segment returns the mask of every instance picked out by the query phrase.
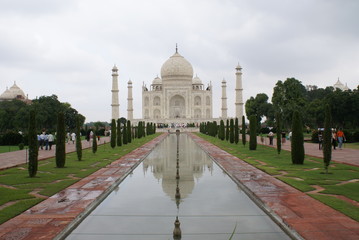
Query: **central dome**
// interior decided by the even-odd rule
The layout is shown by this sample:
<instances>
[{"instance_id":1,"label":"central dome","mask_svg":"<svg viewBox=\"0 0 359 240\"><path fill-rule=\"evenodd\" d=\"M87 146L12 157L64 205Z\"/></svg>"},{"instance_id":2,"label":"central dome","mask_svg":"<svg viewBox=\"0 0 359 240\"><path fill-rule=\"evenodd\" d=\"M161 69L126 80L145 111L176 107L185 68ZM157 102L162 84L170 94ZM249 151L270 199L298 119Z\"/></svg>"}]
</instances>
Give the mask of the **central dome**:
<instances>
[{"instance_id":1,"label":"central dome","mask_svg":"<svg viewBox=\"0 0 359 240\"><path fill-rule=\"evenodd\" d=\"M177 77L184 78L189 78L191 81L193 77L193 69L191 64L182 56L177 52L172 56L162 65L161 72L161 76L164 81L167 78L173 78Z\"/></svg>"}]
</instances>

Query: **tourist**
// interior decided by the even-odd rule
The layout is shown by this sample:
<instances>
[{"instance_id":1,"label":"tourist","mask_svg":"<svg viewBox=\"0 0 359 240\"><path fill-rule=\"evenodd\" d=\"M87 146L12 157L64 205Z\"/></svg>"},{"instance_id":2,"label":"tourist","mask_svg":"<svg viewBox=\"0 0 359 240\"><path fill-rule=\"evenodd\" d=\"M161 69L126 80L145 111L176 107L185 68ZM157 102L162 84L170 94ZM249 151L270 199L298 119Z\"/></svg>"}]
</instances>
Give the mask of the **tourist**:
<instances>
[{"instance_id":1,"label":"tourist","mask_svg":"<svg viewBox=\"0 0 359 240\"><path fill-rule=\"evenodd\" d=\"M49 150L53 149L52 148L52 146L54 142L54 136L50 133L52 132L49 132L48 137Z\"/></svg>"},{"instance_id":2,"label":"tourist","mask_svg":"<svg viewBox=\"0 0 359 240\"><path fill-rule=\"evenodd\" d=\"M346 139L343 130L342 132L342 128L340 128L337 133L338 146L340 150L342 150L342 146L344 141L346 141Z\"/></svg>"},{"instance_id":3,"label":"tourist","mask_svg":"<svg viewBox=\"0 0 359 240\"><path fill-rule=\"evenodd\" d=\"M290 131L288 135L289 141L293 140L292 139L292 131Z\"/></svg>"},{"instance_id":4,"label":"tourist","mask_svg":"<svg viewBox=\"0 0 359 240\"><path fill-rule=\"evenodd\" d=\"M73 143L74 144L76 139L76 135L73 131L73 133L71 133L71 140Z\"/></svg>"},{"instance_id":5,"label":"tourist","mask_svg":"<svg viewBox=\"0 0 359 240\"><path fill-rule=\"evenodd\" d=\"M286 132L284 131L281 133L282 137L282 143L283 145L286 141Z\"/></svg>"},{"instance_id":6,"label":"tourist","mask_svg":"<svg viewBox=\"0 0 359 240\"><path fill-rule=\"evenodd\" d=\"M49 147L48 142L48 135L47 132L44 136L44 138L45 150L48 150L48 145Z\"/></svg>"},{"instance_id":7,"label":"tourist","mask_svg":"<svg viewBox=\"0 0 359 240\"><path fill-rule=\"evenodd\" d=\"M42 151L43 149L43 148L45 141L45 132L42 132L40 136L40 147Z\"/></svg>"},{"instance_id":8,"label":"tourist","mask_svg":"<svg viewBox=\"0 0 359 240\"><path fill-rule=\"evenodd\" d=\"M321 150L322 149L323 139L322 131L320 131L318 132L318 136L319 150Z\"/></svg>"},{"instance_id":9,"label":"tourist","mask_svg":"<svg viewBox=\"0 0 359 240\"><path fill-rule=\"evenodd\" d=\"M274 134L271 130L268 135L270 141L269 145L273 145L273 140Z\"/></svg>"},{"instance_id":10,"label":"tourist","mask_svg":"<svg viewBox=\"0 0 359 240\"><path fill-rule=\"evenodd\" d=\"M332 132L332 141L333 149L336 150L337 142L337 135L334 129Z\"/></svg>"}]
</instances>

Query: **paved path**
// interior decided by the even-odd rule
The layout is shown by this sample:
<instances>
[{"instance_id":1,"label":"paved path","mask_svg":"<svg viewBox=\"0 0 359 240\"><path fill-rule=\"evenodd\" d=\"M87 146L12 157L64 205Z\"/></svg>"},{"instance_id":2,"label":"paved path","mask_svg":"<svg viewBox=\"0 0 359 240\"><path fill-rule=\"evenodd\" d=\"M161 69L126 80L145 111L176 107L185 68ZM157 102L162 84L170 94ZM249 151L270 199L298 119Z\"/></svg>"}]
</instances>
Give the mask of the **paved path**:
<instances>
[{"instance_id":1,"label":"paved path","mask_svg":"<svg viewBox=\"0 0 359 240\"><path fill-rule=\"evenodd\" d=\"M340 151L337 147L337 150L332 150L332 160L336 162L343 163L355 166L359 166L359 150L355 149L353 149L345 148L345 144L344 143L344 148ZM304 142L305 154L307 155L322 158L323 158L323 154L322 150L319 150L319 145L317 144ZM282 149L286 150L291 151L291 142L287 140L286 139L286 143L282 143ZM264 138L263 144L261 141L259 136L257 139L257 143L269 146L269 140L268 138ZM276 139L274 139L273 143L273 147L277 148L276 147Z\"/></svg>"},{"instance_id":2,"label":"paved path","mask_svg":"<svg viewBox=\"0 0 359 240\"><path fill-rule=\"evenodd\" d=\"M0 170L3 169L9 168L23 164L27 162L28 160L28 149L24 149L24 150L15 151L3 153L0 154ZM55 156L55 152L56 146L54 145L51 150L39 150L38 160L42 160L50 158ZM71 142L70 142L66 144L66 153L73 152L77 151L76 150L76 145ZM91 147L91 143L86 140L82 140L82 148L85 149ZM101 144L107 143L110 141L110 137L101 137L99 143L98 141L99 146Z\"/></svg>"},{"instance_id":3,"label":"paved path","mask_svg":"<svg viewBox=\"0 0 359 240\"><path fill-rule=\"evenodd\" d=\"M213 158L251 198L264 208L264 210L274 217L286 229L292 229L291 233L293 238L298 238L322 240L355 240L359 239L359 222L356 221L314 199L307 195L247 163L212 144L193 134L189 134L197 144Z\"/></svg>"}]
</instances>

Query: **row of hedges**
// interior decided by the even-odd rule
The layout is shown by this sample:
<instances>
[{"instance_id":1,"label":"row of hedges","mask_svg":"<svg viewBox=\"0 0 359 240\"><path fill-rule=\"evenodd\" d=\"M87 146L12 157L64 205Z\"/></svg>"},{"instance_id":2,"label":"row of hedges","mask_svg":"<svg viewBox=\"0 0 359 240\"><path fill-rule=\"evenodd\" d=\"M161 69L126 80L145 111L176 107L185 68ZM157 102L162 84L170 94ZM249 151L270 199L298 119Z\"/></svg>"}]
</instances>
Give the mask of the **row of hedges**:
<instances>
[{"instance_id":1,"label":"row of hedges","mask_svg":"<svg viewBox=\"0 0 359 240\"><path fill-rule=\"evenodd\" d=\"M16 132L10 131L9 131L2 135L0 135L0 145L17 145L21 143L24 143L26 146L27 144L27 136L24 136Z\"/></svg>"}]
</instances>

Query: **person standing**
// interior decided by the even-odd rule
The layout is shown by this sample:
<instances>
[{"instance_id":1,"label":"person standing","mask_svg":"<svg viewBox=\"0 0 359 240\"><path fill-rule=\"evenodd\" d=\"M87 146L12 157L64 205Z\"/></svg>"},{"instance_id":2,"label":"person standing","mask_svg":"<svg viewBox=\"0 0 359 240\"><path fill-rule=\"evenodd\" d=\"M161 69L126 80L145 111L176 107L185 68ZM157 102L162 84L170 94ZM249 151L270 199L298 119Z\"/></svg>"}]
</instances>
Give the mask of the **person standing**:
<instances>
[{"instance_id":1,"label":"person standing","mask_svg":"<svg viewBox=\"0 0 359 240\"><path fill-rule=\"evenodd\" d=\"M342 150L342 146L344 141L346 141L346 139L343 130L342 132L342 128L340 128L337 133L338 146L340 150Z\"/></svg>"},{"instance_id":2,"label":"person standing","mask_svg":"<svg viewBox=\"0 0 359 240\"><path fill-rule=\"evenodd\" d=\"M332 132L332 141L333 149L336 150L337 142L337 135L334 129Z\"/></svg>"},{"instance_id":3,"label":"person standing","mask_svg":"<svg viewBox=\"0 0 359 240\"><path fill-rule=\"evenodd\" d=\"M268 135L270 141L269 145L273 145L273 140L274 134L271 130Z\"/></svg>"},{"instance_id":4,"label":"person standing","mask_svg":"<svg viewBox=\"0 0 359 240\"><path fill-rule=\"evenodd\" d=\"M75 144L76 136L77 135L73 132L72 134L71 132L71 140L73 143L74 144Z\"/></svg>"},{"instance_id":5,"label":"person standing","mask_svg":"<svg viewBox=\"0 0 359 240\"><path fill-rule=\"evenodd\" d=\"M50 133L52 132L49 132L48 137L49 150L53 149L52 148L52 146L54 142L54 136Z\"/></svg>"},{"instance_id":6,"label":"person standing","mask_svg":"<svg viewBox=\"0 0 359 240\"><path fill-rule=\"evenodd\" d=\"M318 132L318 136L319 150L321 150L322 149L323 139L322 131L320 131Z\"/></svg>"}]
</instances>

